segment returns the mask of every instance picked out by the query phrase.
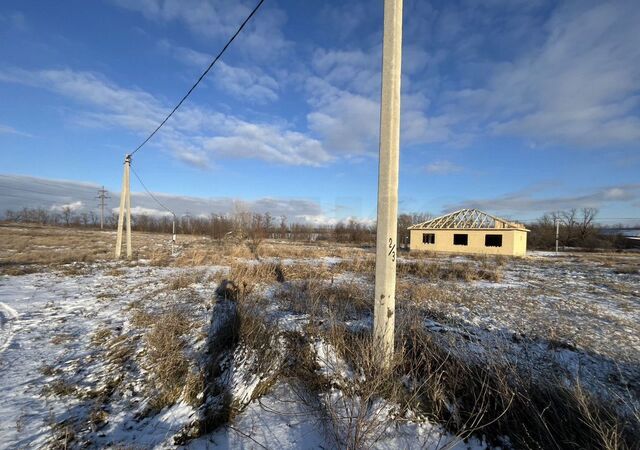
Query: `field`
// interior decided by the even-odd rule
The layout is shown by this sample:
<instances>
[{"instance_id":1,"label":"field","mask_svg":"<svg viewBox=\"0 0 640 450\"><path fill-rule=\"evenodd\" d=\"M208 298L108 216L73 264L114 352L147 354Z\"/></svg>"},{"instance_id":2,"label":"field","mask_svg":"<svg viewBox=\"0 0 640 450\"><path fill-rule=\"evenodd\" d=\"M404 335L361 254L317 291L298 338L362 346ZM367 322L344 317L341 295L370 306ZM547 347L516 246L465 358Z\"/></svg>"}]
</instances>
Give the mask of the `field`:
<instances>
[{"instance_id":1,"label":"field","mask_svg":"<svg viewBox=\"0 0 640 450\"><path fill-rule=\"evenodd\" d=\"M172 448L375 448L640 448L640 254L623 253L554 254L533 252L526 258L466 257L403 253L398 260L396 356L385 371L379 368L371 342L374 250L335 244L266 241L216 241L203 237L181 235L173 256L168 235L134 233L134 260L116 262L112 257L115 233L6 224L0 227L0 448Z\"/></svg>"}]
</instances>

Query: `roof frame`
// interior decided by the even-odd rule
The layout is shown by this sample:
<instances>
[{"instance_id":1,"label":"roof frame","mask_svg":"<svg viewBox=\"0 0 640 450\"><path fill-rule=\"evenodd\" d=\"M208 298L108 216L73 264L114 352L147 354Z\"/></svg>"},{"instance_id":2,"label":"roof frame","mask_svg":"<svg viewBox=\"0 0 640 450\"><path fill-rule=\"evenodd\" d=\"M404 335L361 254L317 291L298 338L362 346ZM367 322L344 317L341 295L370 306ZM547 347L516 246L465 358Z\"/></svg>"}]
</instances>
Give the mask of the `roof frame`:
<instances>
[{"instance_id":1,"label":"roof frame","mask_svg":"<svg viewBox=\"0 0 640 450\"><path fill-rule=\"evenodd\" d=\"M409 229L421 229L425 228L434 229L494 229L498 228L505 229L526 229L520 224L502 219L484 212L477 209L463 209L417 224L410 226Z\"/></svg>"}]
</instances>

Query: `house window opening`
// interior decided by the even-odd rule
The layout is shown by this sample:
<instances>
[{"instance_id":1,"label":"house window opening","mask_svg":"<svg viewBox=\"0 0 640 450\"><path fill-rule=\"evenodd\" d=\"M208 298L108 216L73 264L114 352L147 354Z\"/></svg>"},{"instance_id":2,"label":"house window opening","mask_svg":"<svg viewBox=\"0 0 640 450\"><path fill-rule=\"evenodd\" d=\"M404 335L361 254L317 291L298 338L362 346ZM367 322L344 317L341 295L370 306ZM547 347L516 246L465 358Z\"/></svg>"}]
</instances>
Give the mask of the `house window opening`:
<instances>
[{"instance_id":1,"label":"house window opening","mask_svg":"<svg viewBox=\"0 0 640 450\"><path fill-rule=\"evenodd\" d=\"M485 236L485 246L488 247L502 247L502 235L497 235L489 234Z\"/></svg>"},{"instance_id":2,"label":"house window opening","mask_svg":"<svg viewBox=\"0 0 640 450\"><path fill-rule=\"evenodd\" d=\"M423 244L435 244L435 234L433 233L423 233Z\"/></svg>"},{"instance_id":3,"label":"house window opening","mask_svg":"<svg viewBox=\"0 0 640 450\"><path fill-rule=\"evenodd\" d=\"M453 239L453 245L466 246L468 245L468 234L454 234Z\"/></svg>"}]
</instances>

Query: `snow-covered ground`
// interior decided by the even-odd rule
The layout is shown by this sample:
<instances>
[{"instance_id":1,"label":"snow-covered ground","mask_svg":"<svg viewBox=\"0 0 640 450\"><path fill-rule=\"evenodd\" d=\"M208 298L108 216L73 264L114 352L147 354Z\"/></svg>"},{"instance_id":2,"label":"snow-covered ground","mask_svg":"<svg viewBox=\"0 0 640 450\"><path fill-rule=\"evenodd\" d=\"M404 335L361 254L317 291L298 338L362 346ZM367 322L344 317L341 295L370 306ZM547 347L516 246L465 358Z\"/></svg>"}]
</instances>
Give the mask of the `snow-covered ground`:
<instances>
[{"instance_id":1,"label":"snow-covered ground","mask_svg":"<svg viewBox=\"0 0 640 450\"><path fill-rule=\"evenodd\" d=\"M94 400L118 369L107 360L107 353L94 342L100 330L109 330L113 335L126 336L131 324L131 305L146 301L152 308L154 302L168 302L171 295L159 292L170 280L202 270L213 272L221 268L163 268L146 266L120 267L114 271L113 263L92 263L81 267L82 274L68 275L69 270L40 272L21 276L1 276L0 284L0 448L41 448L64 442L95 448L114 447L149 448L175 447L174 436L194 421L197 410L183 400L156 413L146 414L144 392L145 372L143 367L128 367L125 375L119 376L119 391L103 405ZM187 448L333 448L334 444L324 427L322 418L297 398L287 382L279 382L264 395L251 402L234 421L187 443ZM435 447L449 443L452 448L483 448L479 442L463 443L426 421L406 421L389 428L376 446L380 448L419 448L427 444ZM200 299L192 311L202 319L193 327L208 323L215 284L205 281L184 294ZM96 411L108 414L107 418L88 420ZM201 347L203 342L193 344L194 349Z\"/></svg>"},{"instance_id":2,"label":"snow-covered ground","mask_svg":"<svg viewBox=\"0 0 640 450\"><path fill-rule=\"evenodd\" d=\"M193 320L188 336L188 351L195 365L211 357L207 345L222 309L214 294L217 284L211 276L225 267L153 267L144 262L137 265L98 262L68 265L20 276L0 275L0 448L42 448L57 440L91 447L174 448L177 436L194 424L203 411L183 399L158 411L151 411L145 389L150 375L144 363L145 353L144 331L134 329L134 312L166 308L172 305L184 306ZM498 349L503 357L541 370L550 361L584 382L595 391L626 391L640 398L640 274L626 269L623 274L599 260L586 263L579 258L539 254L529 259L507 261L501 282L480 281L435 283L453 294L444 301L423 300L431 314L424 324L444 347L473 349L477 355ZM254 394L264 374L241 373L245 359L222 362L233 368L229 380L244 407L234 420L183 444L188 448L335 448L335 440L327 429L326 418L304 402L287 379L279 379L259 396ZM486 448L478 439L463 442L422 417L405 417L395 422L390 416L394 405L380 404L379 411L390 411L375 448ZM305 316L284 311L275 304L266 308L277 315L280 329L299 332L305 324ZM339 378L347 371L339 360L319 367L323 376ZM167 289L171 281L200 272L197 282L184 288ZM368 282L358 274L337 274L331 282ZM340 262L337 257L304 260L311 265L330 265ZM323 361L333 361L334 355L316 342L316 352ZM339 386L322 401L330 402L341 397ZM112 361L119 350L126 353L120 366ZM263 298L276 300L270 287L265 287ZM353 327L369 323L366 318L352 322ZM284 262L292 265L301 261L293 259Z\"/></svg>"}]
</instances>

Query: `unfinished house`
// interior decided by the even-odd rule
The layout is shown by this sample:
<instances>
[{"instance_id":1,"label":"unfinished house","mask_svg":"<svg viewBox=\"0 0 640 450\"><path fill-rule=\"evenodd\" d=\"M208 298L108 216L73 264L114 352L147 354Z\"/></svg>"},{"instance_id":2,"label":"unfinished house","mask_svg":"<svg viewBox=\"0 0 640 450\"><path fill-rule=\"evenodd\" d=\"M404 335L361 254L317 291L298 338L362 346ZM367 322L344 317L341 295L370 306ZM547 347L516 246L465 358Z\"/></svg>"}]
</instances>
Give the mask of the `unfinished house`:
<instances>
[{"instance_id":1,"label":"unfinished house","mask_svg":"<svg viewBox=\"0 0 640 450\"><path fill-rule=\"evenodd\" d=\"M476 209L462 209L409 227L410 235L410 251L429 251L440 252L520 256L525 256L527 243L527 230L524 225L496 217Z\"/></svg>"}]
</instances>

